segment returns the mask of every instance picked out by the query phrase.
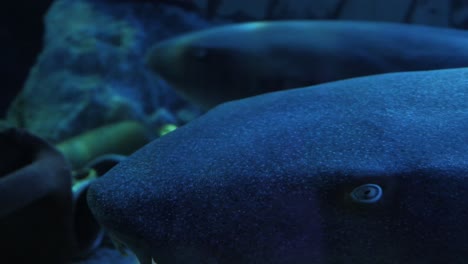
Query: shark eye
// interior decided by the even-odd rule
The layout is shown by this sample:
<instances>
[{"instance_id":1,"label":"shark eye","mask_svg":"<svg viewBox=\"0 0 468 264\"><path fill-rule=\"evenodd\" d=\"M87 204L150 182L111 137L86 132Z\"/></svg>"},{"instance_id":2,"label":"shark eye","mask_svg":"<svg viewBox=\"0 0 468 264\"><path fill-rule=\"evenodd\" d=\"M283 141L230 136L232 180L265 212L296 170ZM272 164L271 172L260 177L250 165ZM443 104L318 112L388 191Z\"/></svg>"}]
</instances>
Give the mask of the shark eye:
<instances>
[{"instance_id":1,"label":"shark eye","mask_svg":"<svg viewBox=\"0 0 468 264\"><path fill-rule=\"evenodd\" d=\"M189 52L190 52L190 54L193 58L201 60L206 58L208 55L208 49L204 47L192 47Z\"/></svg>"},{"instance_id":2,"label":"shark eye","mask_svg":"<svg viewBox=\"0 0 468 264\"><path fill-rule=\"evenodd\" d=\"M379 185L375 184L365 184L355 188L350 194L353 201L360 203L364 203L368 204L378 202L382 196L383 192L382 188Z\"/></svg>"}]
</instances>

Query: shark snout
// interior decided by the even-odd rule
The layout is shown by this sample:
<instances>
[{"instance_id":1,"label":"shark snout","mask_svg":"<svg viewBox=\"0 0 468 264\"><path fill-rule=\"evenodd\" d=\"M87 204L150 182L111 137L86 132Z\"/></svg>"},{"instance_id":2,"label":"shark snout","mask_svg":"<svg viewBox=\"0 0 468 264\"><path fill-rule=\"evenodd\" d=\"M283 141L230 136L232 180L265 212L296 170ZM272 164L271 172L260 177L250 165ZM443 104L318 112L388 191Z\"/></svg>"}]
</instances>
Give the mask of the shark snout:
<instances>
[{"instance_id":1,"label":"shark snout","mask_svg":"<svg viewBox=\"0 0 468 264\"><path fill-rule=\"evenodd\" d=\"M183 65L183 46L177 38L162 41L154 45L148 52L146 56L145 63L146 67L153 73L158 75L163 78L167 81L172 82L179 80L183 74L181 65Z\"/></svg>"},{"instance_id":2,"label":"shark snout","mask_svg":"<svg viewBox=\"0 0 468 264\"><path fill-rule=\"evenodd\" d=\"M152 70L157 71L161 69L161 68L169 59L170 44L169 44L165 42L161 42L161 43L156 44L152 47L151 47L146 56L145 61L145 65L151 69Z\"/></svg>"}]
</instances>

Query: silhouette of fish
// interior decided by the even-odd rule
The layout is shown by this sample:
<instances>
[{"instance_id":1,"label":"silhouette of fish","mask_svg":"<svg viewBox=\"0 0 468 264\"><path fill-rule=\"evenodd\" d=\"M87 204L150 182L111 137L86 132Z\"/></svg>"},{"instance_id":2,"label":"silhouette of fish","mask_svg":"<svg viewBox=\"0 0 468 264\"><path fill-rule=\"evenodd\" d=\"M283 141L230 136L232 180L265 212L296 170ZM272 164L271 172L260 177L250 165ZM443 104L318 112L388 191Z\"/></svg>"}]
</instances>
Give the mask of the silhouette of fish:
<instances>
[{"instance_id":1,"label":"silhouette of fish","mask_svg":"<svg viewBox=\"0 0 468 264\"><path fill-rule=\"evenodd\" d=\"M169 82L179 93L192 102L207 109L223 102L274 91L307 86L354 77L392 72L468 67L468 35L466 31L417 25L409 25L392 23L339 21L278 21L274 22L252 22L220 26L187 34L157 43L148 53L147 60L148 67Z\"/></svg>"}]
</instances>

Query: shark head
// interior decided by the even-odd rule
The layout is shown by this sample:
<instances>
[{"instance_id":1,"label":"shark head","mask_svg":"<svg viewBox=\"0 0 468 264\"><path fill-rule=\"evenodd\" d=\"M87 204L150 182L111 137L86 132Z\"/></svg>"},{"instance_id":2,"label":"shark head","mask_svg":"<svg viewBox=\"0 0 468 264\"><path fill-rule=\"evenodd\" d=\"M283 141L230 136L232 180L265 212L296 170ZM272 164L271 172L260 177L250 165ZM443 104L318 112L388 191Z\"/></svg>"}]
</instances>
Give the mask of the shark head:
<instances>
[{"instance_id":1,"label":"shark head","mask_svg":"<svg viewBox=\"0 0 468 264\"><path fill-rule=\"evenodd\" d=\"M137 253L142 263L197 263L441 263L463 263L468 257L468 230L465 223L468 216L468 96L466 85L468 69L456 69L379 75L272 93L222 104L190 123L148 144L93 183L88 192L88 203L98 221L122 243Z\"/></svg>"},{"instance_id":2,"label":"shark head","mask_svg":"<svg viewBox=\"0 0 468 264\"><path fill-rule=\"evenodd\" d=\"M216 27L184 34L157 43L147 52L146 63L149 69L162 77L172 85L181 95L207 109L225 101L243 98L248 96L262 93L261 89L279 90L283 88L282 78L289 72L288 65L282 64L280 56L276 53L280 44L275 40L283 38L279 36L272 37L281 30L271 26L266 22L252 22ZM279 59L278 63L272 63L272 59Z\"/></svg>"}]
</instances>

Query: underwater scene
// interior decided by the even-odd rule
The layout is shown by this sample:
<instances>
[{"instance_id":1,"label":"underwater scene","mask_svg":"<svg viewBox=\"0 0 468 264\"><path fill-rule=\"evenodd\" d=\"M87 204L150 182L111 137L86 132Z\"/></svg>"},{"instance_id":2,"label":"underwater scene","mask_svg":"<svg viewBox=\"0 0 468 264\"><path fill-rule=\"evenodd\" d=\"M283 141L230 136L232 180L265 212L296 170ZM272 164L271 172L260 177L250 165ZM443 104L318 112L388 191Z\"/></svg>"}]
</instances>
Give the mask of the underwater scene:
<instances>
[{"instance_id":1,"label":"underwater scene","mask_svg":"<svg viewBox=\"0 0 468 264\"><path fill-rule=\"evenodd\" d=\"M18 0L5 3L2 13L2 82L0 105L0 264L435 264L468 264L468 0L69 0Z\"/></svg>"}]
</instances>

